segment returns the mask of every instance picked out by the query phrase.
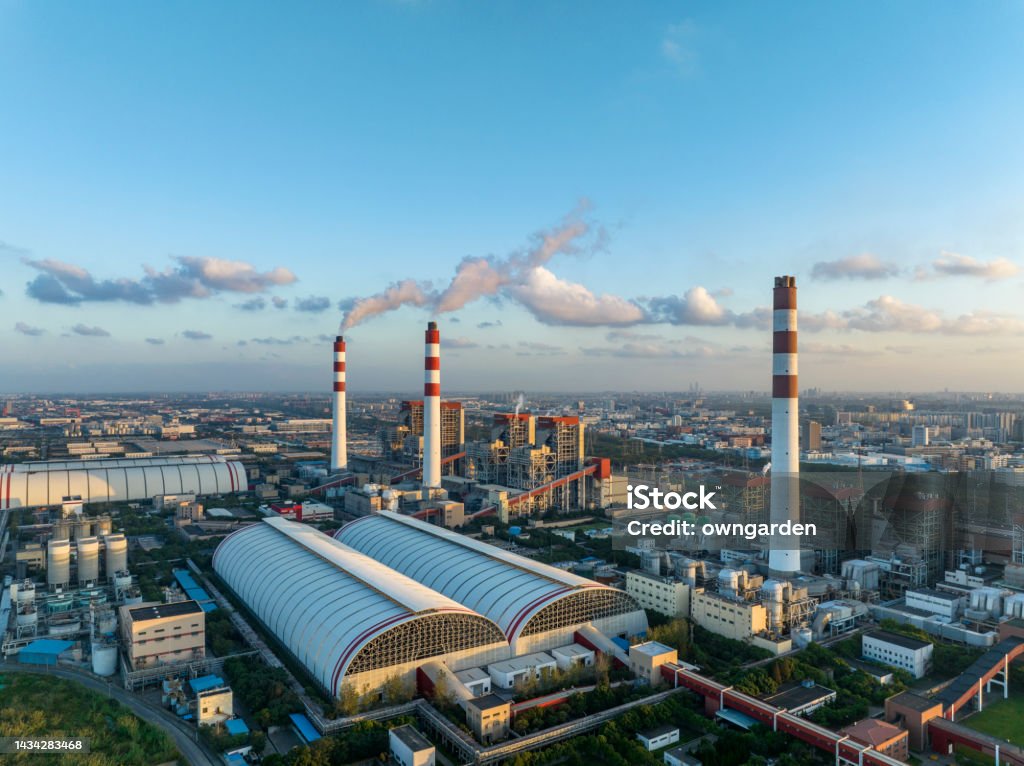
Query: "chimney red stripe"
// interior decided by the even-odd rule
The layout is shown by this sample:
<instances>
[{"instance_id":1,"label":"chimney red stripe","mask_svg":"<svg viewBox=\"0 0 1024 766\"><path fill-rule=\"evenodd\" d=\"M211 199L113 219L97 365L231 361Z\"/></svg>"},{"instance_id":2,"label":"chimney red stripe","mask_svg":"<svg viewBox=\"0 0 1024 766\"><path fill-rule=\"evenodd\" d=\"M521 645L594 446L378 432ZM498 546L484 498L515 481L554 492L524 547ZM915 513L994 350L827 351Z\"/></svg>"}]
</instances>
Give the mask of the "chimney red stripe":
<instances>
[{"instance_id":1,"label":"chimney red stripe","mask_svg":"<svg viewBox=\"0 0 1024 766\"><path fill-rule=\"evenodd\" d=\"M346 372L346 362L334 362L334 372Z\"/></svg>"},{"instance_id":2,"label":"chimney red stripe","mask_svg":"<svg viewBox=\"0 0 1024 766\"><path fill-rule=\"evenodd\" d=\"M790 309L796 309L796 287L778 287L774 288L773 299L773 306L775 310Z\"/></svg>"},{"instance_id":3,"label":"chimney red stripe","mask_svg":"<svg viewBox=\"0 0 1024 766\"><path fill-rule=\"evenodd\" d=\"M772 394L773 398L797 398L798 394L798 380L796 375L773 375L773 381Z\"/></svg>"},{"instance_id":4,"label":"chimney red stripe","mask_svg":"<svg viewBox=\"0 0 1024 766\"><path fill-rule=\"evenodd\" d=\"M427 330L425 334L425 342L428 344L437 344L440 342L439 337L439 330Z\"/></svg>"},{"instance_id":5,"label":"chimney red stripe","mask_svg":"<svg viewBox=\"0 0 1024 766\"><path fill-rule=\"evenodd\" d=\"M345 392L346 388L345 387L345 382L338 382L334 382L334 386L333 390L336 392Z\"/></svg>"},{"instance_id":6,"label":"chimney red stripe","mask_svg":"<svg viewBox=\"0 0 1024 766\"><path fill-rule=\"evenodd\" d=\"M797 353L797 332L793 331L775 331L773 334L773 353Z\"/></svg>"},{"instance_id":7,"label":"chimney red stripe","mask_svg":"<svg viewBox=\"0 0 1024 766\"><path fill-rule=\"evenodd\" d=\"M333 350L336 352L342 352L346 351L344 342L335 342L333 345Z\"/></svg>"},{"instance_id":8,"label":"chimney red stripe","mask_svg":"<svg viewBox=\"0 0 1024 766\"><path fill-rule=\"evenodd\" d=\"M440 384L436 383L424 383L424 397L440 397Z\"/></svg>"},{"instance_id":9,"label":"chimney red stripe","mask_svg":"<svg viewBox=\"0 0 1024 766\"><path fill-rule=\"evenodd\" d=\"M440 370L440 357L425 357L425 370Z\"/></svg>"}]
</instances>

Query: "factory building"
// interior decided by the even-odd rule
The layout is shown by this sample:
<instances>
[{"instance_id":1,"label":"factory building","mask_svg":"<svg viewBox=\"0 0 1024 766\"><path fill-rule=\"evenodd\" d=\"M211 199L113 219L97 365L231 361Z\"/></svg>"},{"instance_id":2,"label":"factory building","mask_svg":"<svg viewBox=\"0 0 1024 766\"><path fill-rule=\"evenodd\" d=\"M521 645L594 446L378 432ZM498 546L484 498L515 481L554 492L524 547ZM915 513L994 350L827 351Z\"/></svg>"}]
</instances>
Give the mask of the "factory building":
<instances>
[{"instance_id":1,"label":"factory building","mask_svg":"<svg viewBox=\"0 0 1024 766\"><path fill-rule=\"evenodd\" d=\"M397 424L385 429L382 435L382 445L385 458L398 461L420 463L423 457L424 433L424 400L408 400L401 403ZM440 401L440 418L441 456L443 460L465 450L465 434L464 413L461 402ZM442 465L442 475L454 475L456 471L455 460Z\"/></svg>"},{"instance_id":2,"label":"factory building","mask_svg":"<svg viewBox=\"0 0 1024 766\"><path fill-rule=\"evenodd\" d=\"M906 670L918 679L923 678L928 672L934 647L931 643L887 631L877 631L864 635L862 641L862 657L886 665Z\"/></svg>"},{"instance_id":3,"label":"factory building","mask_svg":"<svg viewBox=\"0 0 1024 766\"><path fill-rule=\"evenodd\" d=\"M606 635L635 635L646 631L647 623L643 609L627 593L406 516L388 511L354 521L334 533L338 540L422 584L436 590L494 621L502 630L516 655L551 649L572 642L576 628L591 623Z\"/></svg>"},{"instance_id":4,"label":"factory building","mask_svg":"<svg viewBox=\"0 0 1024 766\"><path fill-rule=\"evenodd\" d=\"M690 586L685 582L676 578L657 575L642 571L628 571L626 577L626 592L635 599L643 608L651 610L672 618L690 616Z\"/></svg>"},{"instance_id":5,"label":"factory building","mask_svg":"<svg viewBox=\"0 0 1024 766\"><path fill-rule=\"evenodd\" d=\"M329 694L338 695L345 683L361 691L367 686L375 690L395 675L412 684L417 667L430 659L441 657L457 670L508 658L509 646L500 628L487 618L315 529L279 518L269 518L230 534L217 548L212 565L221 578Z\"/></svg>"},{"instance_id":6,"label":"factory building","mask_svg":"<svg viewBox=\"0 0 1024 766\"><path fill-rule=\"evenodd\" d=\"M525 494L525 500L513 493L519 515L544 511L550 508L567 509L585 506L587 477L580 473L584 468L584 425L578 417L539 417L524 413L502 413L494 415L489 442L473 442L467 445L465 476L480 484L519 490Z\"/></svg>"},{"instance_id":7,"label":"factory building","mask_svg":"<svg viewBox=\"0 0 1024 766\"><path fill-rule=\"evenodd\" d=\"M101 459L78 461L28 462L0 467L0 509L60 505L68 498L80 498L80 503L100 503L148 500L158 495L191 493L198 495L243 492L249 489L245 469L241 462L224 460L221 456L199 456Z\"/></svg>"},{"instance_id":8,"label":"factory building","mask_svg":"<svg viewBox=\"0 0 1024 766\"><path fill-rule=\"evenodd\" d=\"M199 604L192 599L171 603L147 603L121 606L119 611L122 646L126 662L133 671L162 664L185 662L205 658L205 614Z\"/></svg>"},{"instance_id":9,"label":"factory building","mask_svg":"<svg viewBox=\"0 0 1024 766\"><path fill-rule=\"evenodd\" d=\"M759 602L740 600L709 591L698 591L693 594L691 601L691 616L695 624L717 634L737 640L747 640L756 634L766 632L768 625L768 614L764 604Z\"/></svg>"}]
</instances>

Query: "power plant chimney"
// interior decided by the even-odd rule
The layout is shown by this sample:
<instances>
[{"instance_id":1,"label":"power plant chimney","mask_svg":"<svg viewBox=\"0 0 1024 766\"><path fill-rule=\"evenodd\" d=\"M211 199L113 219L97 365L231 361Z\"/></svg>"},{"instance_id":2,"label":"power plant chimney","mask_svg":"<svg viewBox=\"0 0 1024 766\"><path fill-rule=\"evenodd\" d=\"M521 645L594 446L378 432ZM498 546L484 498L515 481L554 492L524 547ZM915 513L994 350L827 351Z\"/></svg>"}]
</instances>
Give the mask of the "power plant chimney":
<instances>
[{"instance_id":1,"label":"power plant chimney","mask_svg":"<svg viewBox=\"0 0 1024 766\"><path fill-rule=\"evenodd\" d=\"M335 339L333 346L334 355L333 411L332 445L331 454L331 473L337 473L347 469L346 402L346 346L343 336L338 335Z\"/></svg>"},{"instance_id":2,"label":"power plant chimney","mask_svg":"<svg viewBox=\"0 0 1024 766\"><path fill-rule=\"evenodd\" d=\"M430 321L425 334L425 363L423 425L424 434L423 445L423 464L422 468L423 488L441 488L441 424L440 401L440 338L436 322Z\"/></svg>"},{"instance_id":3,"label":"power plant chimney","mask_svg":"<svg viewBox=\"0 0 1024 766\"><path fill-rule=\"evenodd\" d=\"M772 524L798 523L800 518L799 491L797 311L797 292L795 276L775 277L773 301L773 365L772 388L772 422L770 519ZM800 542L798 537L773 535L770 542L769 569L774 574L784 575L798 572L800 568Z\"/></svg>"}]
</instances>

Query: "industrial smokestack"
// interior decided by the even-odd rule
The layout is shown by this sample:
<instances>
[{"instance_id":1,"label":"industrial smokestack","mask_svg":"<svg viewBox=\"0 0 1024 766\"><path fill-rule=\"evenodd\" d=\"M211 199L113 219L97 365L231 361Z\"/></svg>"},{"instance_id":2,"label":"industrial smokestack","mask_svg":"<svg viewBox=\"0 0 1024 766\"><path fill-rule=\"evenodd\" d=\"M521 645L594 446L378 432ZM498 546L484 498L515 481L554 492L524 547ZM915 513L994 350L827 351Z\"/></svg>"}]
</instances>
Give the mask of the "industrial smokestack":
<instances>
[{"instance_id":1,"label":"industrial smokestack","mask_svg":"<svg viewBox=\"0 0 1024 766\"><path fill-rule=\"evenodd\" d=\"M334 372L333 395L333 418L331 464L331 473L337 473L347 469L346 400L346 346L343 336L338 335L335 340L333 346L334 356L333 368Z\"/></svg>"},{"instance_id":2,"label":"industrial smokestack","mask_svg":"<svg viewBox=\"0 0 1024 766\"><path fill-rule=\"evenodd\" d=\"M799 523L798 383L797 328L797 293L795 276L775 277L773 304L772 446L771 451L771 524ZM770 542L769 567L772 573L785 575L798 572L800 568L800 544L798 536L773 535Z\"/></svg>"},{"instance_id":3,"label":"industrial smokestack","mask_svg":"<svg viewBox=\"0 0 1024 766\"><path fill-rule=\"evenodd\" d=\"M430 321L425 334L425 362L423 427L424 431L423 448L423 486L427 488L439 488L441 484L441 426L440 403L440 338L436 322Z\"/></svg>"}]
</instances>

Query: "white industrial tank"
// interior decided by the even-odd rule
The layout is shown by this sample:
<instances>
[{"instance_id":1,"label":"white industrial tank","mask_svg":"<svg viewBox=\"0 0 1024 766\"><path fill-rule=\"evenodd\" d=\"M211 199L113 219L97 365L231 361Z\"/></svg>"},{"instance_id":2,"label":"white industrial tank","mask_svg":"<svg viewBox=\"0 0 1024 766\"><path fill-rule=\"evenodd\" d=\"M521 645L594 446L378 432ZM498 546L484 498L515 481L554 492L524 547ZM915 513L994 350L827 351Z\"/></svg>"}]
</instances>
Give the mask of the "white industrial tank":
<instances>
[{"instance_id":1,"label":"white industrial tank","mask_svg":"<svg viewBox=\"0 0 1024 766\"><path fill-rule=\"evenodd\" d=\"M116 644L105 642L94 642L92 644L92 670L94 674L101 676L111 676L116 672L117 664L118 652Z\"/></svg>"},{"instance_id":2,"label":"white industrial tank","mask_svg":"<svg viewBox=\"0 0 1024 766\"><path fill-rule=\"evenodd\" d=\"M95 536L78 540L76 544L77 555L78 580L79 584L92 583L99 581L99 541Z\"/></svg>"},{"instance_id":3,"label":"white industrial tank","mask_svg":"<svg viewBox=\"0 0 1024 766\"><path fill-rule=\"evenodd\" d=\"M66 586L70 580L70 542L66 540L50 540L47 544L47 584L52 587Z\"/></svg>"},{"instance_id":4,"label":"white industrial tank","mask_svg":"<svg viewBox=\"0 0 1024 766\"><path fill-rule=\"evenodd\" d=\"M124 534L118 533L106 535L104 539L105 547L105 572L108 580L113 580L117 573L127 569L128 544Z\"/></svg>"}]
</instances>

